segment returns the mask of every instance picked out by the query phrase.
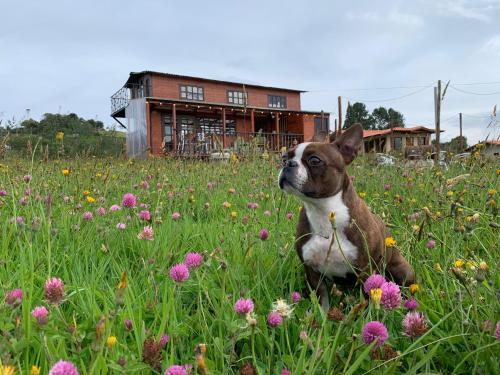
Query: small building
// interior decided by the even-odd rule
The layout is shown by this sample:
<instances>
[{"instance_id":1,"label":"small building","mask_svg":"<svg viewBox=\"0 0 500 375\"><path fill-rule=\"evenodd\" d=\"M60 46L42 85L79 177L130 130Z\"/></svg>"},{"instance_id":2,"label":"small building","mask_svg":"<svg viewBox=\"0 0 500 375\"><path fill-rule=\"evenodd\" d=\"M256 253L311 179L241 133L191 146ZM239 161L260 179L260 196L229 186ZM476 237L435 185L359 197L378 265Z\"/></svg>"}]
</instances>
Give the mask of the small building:
<instances>
[{"instance_id":1,"label":"small building","mask_svg":"<svg viewBox=\"0 0 500 375\"><path fill-rule=\"evenodd\" d=\"M111 97L111 116L127 130L127 152L128 156L172 154L170 155L206 157L214 151L230 150L238 153L253 147L263 151L278 151L309 139L316 134L327 134L329 130L329 112L305 111L301 109L301 95L304 91L172 74L149 71L135 73L131 73L124 86Z\"/></svg>"},{"instance_id":2,"label":"small building","mask_svg":"<svg viewBox=\"0 0 500 375\"><path fill-rule=\"evenodd\" d=\"M373 152L379 153L400 152L405 153L409 149L417 150L419 149L429 149L431 146L431 135L436 132L432 129L422 126L416 126L410 128L396 127L388 129L378 130L364 130L363 134L364 140L364 147L363 151L366 153Z\"/></svg>"},{"instance_id":3,"label":"small building","mask_svg":"<svg viewBox=\"0 0 500 375\"><path fill-rule=\"evenodd\" d=\"M475 150L479 150L480 154L485 157L499 157L500 155L500 140L494 140L490 141L487 141L481 142L466 149L465 151L470 152L474 151Z\"/></svg>"}]
</instances>

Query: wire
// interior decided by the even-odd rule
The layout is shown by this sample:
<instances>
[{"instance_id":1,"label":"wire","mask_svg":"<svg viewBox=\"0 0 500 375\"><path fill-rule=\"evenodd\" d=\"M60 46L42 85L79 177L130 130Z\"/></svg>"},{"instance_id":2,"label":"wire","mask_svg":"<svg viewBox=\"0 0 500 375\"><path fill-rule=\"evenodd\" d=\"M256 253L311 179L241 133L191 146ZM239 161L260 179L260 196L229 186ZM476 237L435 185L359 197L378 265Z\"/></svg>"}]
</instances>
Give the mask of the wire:
<instances>
[{"instance_id":1,"label":"wire","mask_svg":"<svg viewBox=\"0 0 500 375\"><path fill-rule=\"evenodd\" d=\"M456 83L453 85L457 86L461 86L478 85L491 85L500 84L500 81L492 81L490 82L484 82L466 83Z\"/></svg>"},{"instance_id":2,"label":"wire","mask_svg":"<svg viewBox=\"0 0 500 375\"><path fill-rule=\"evenodd\" d=\"M362 100L348 97L344 96L343 97L351 101L366 102L385 102L397 100L408 97L414 95L415 95L433 86L431 85L433 84L426 86L418 90L401 96L391 98L372 100Z\"/></svg>"},{"instance_id":3,"label":"wire","mask_svg":"<svg viewBox=\"0 0 500 375\"><path fill-rule=\"evenodd\" d=\"M464 90L458 88L453 85L450 85L451 88L457 91L468 94L483 96L489 95L493 95L500 94L500 91L489 93L480 93Z\"/></svg>"}]
</instances>

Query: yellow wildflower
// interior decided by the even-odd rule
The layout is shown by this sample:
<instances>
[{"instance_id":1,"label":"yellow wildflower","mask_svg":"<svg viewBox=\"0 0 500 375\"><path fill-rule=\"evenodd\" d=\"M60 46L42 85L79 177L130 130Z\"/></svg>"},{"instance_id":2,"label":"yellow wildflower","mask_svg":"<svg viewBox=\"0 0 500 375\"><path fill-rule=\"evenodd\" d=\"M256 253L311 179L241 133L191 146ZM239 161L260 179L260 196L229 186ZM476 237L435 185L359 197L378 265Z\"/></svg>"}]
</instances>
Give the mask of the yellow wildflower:
<instances>
[{"instance_id":1,"label":"yellow wildflower","mask_svg":"<svg viewBox=\"0 0 500 375\"><path fill-rule=\"evenodd\" d=\"M490 197L496 194L497 192L497 190L495 189L489 189L487 193Z\"/></svg>"},{"instance_id":2,"label":"yellow wildflower","mask_svg":"<svg viewBox=\"0 0 500 375\"><path fill-rule=\"evenodd\" d=\"M57 141L63 141L64 137L64 132L57 132L56 135L56 137L55 137Z\"/></svg>"},{"instance_id":3,"label":"yellow wildflower","mask_svg":"<svg viewBox=\"0 0 500 375\"><path fill-rule=\"evenodd\" d=\"M102 178L102 173L98 172L97 174L96 172L96 177L100 178L101 176Z\"/></svg>"},{"instance_id":4,"label":"yellow wildflower","mask_svg":"<svg viewBox=\"0 0 500 375\"><path fill-rule=\"evenodd\" d=\"M414 283L409 286L410 293L413 294L414 294L420 291L420 288L418 284Z\"/></svg>"},{"instance_id":5,"label":"yellow wildflower","mask_svg":"<svg viewBox=\"0 0 500 375\"><path fill-rule=\"evenodd\" d=\"M117 343L117 339L116 336L110 336L107 338L107 342L106 342L109 349L113 349L111 348Z\"/></svg>"},{"instance_id":6,"label":"yellow wildflower","mask_svg":"<svg viewBox=\"0 0 500 375\"><path fill-rule=\"evenodd\" d=\"M332 222L335 220L335 214L332 210L330 213L329 211L328 218L331 223Z\"/></svg>"},{"instance_id":7,"label":"yellow wildflower","mask_svg":"<svg viewBox=\"0 0 500 375\"><path fill-rule=\"evenodd\" d=\"M89 196L86 197L87 202L89 203L93 203L95 202L95 198L93 198L93 197L89 195Z\"/></svg>"},{"instance_id":8,"label":"yellow wildflower","mask_svg":"<svg viewBox=\"0 0 500 375\"><path fill-rule=\"evenodd\" d=\"M13 366L8 365L4 365L0 367L0 375L11 375L15 374L15 367Z\"/></svg>"},{"instance_id":9,"label":"yellow wildflower","mask_svg":"<svg viewBox=\"0 0 500 375\"><path fill-rule=\"evenodd\" d=\"M396 242L393 237L386 237L385 240L385 246L388 247L394 247L396 243Z\"/></svg>"},{"instance_id":10,"label":"yellow wildflower","mask_svg":"<svg viewBox=\"0 0 500 375\"><path fill-rule=\"evenodd\" d=\"M435 263L434 265L434 269L437 271L442 272L442 269L439 263Z\"/></svg>"},{"instance_id":11,"label":"yellow wildflower","mask_svg":"<svg viewBox=\"0 0 500 375\"><path fill-rule=\"evenodd\" d=\"M232 211L231 213L231 217L232 219L236 219L237 217L237 212L236 211Z\"/></svg>"},{"instance_id":12,"label":"yellow wildflower","mask_svg":"<svg viewBox=\"0 0 500 375\"><path fill-rule=\"evenodd\" d=\"M415 223L412 227L412 228L414 232L418 232L420 230L420 226L416 224Z\"/></svg>"},{"instance_id":13,"label":"yellow wildflower","mask_svg":"<svg viewBox=\"0 0 500 375\"><path fill-rule=\"evenodd\" d=\"M67 168L63 169L62 172L63 176L68 176L70 174L70 170Z\"/></svg>"},{"instance_id":14,"label":"yellow wildflower","mask_svg":"<svg viewBox=\"0 0 500 375\"><path fill-rule=\"evenodd\" d=\"M33 365L30 370L30 375L39 375L40 373L40 367L39 367L35 365Z\"/></svg>"},{"instance_id":15,"label":"yellow wildflower","mask_svg":"<svg viewBox=\"0 0 500 375\"><path fill-rule=\"evenodd\" d=\"M459 259L457 260L456 260L454 264L455 264L455 267L459 268L463 267L463 266L465 262L463 260Z\"/></svg>"},{"instance_id":16,"label":"yellow wildflower","mask_svg":"<svg viewBox=\"0 0 500 375\"><path fill-rule=\"evenodd\" d=\"M371 299L375 305L378 310L379 307L382 294L382 290L379 288L374 288L370 290L370 295Z\"/></svg>"},{"instance_id":17,"label":"yellow wildflower","mask_svg":"<svg viewBox=\"0 0 500 375\"><path fill-rule=\"evenodd\" d=\"M83 193L84 196L86 196L90 195L90 191L86 190L84 190Z\"/></svg>"},{"instance_id":18,"label":"yellow wildflower","mask_svg":"<svg viewBox=\"0 0 500 375\"><path fill-rule=\"evenodd\" d=\"M359 192L359 194L358 194L360 198L364 199L366 196L367 195L366 192Z\"/></svg>"},{"instance_id":19,"label":"yellow wildflower","mask_svg":"<svg viewBox=\"0 0 500 375\"><path fill-rule=\"evenodd\" d=\"M447 194L448 197L452 197L454 194L454 192L452 191L448 191Z\"/></svg>"},{"instance_id":20,"label":"yellow wildflower","mask_svg":"<svg viewBox=\"0 0 500 375\"><path fill-rule=\"evenodd\" d=\"M489 267L488 266L486 262L482 261L479 264L479 268L484 271L487 271Z\"/></svg>"},{"instance_id":21,"label":"yellow wildflower","mask_svg":"<svg viewBox=\"0 0 500 375\"><path fill-rule=\"evenodd\" d=\"M118 285L118 289L125 289L127 285L127 274L126 272L122 272L121 278L119 283Z\"/></svg>"}]
</instances>

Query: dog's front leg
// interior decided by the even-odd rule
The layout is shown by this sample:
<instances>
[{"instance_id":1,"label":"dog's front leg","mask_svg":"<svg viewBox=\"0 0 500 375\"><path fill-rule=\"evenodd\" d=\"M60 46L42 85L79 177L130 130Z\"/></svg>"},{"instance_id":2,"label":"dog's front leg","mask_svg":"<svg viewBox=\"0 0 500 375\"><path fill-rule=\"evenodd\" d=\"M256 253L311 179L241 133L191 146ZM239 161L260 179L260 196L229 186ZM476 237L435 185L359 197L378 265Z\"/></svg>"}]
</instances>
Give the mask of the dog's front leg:
<instances>
[{"instance_id":1,"label":"dog's front leg","mask_svg":"<svg viewBox=\"0 0 500 375\"><path fill-rule=\"evenodd\" d=\"M324 280L324 276L319 273L312 268L304 264L305 272L306 272L307 280L311 288L315 291L318 296L321 305L324 311L328 313L329 307L329 299L328 292L326 284Z\"/></svg>"}]
</instances>

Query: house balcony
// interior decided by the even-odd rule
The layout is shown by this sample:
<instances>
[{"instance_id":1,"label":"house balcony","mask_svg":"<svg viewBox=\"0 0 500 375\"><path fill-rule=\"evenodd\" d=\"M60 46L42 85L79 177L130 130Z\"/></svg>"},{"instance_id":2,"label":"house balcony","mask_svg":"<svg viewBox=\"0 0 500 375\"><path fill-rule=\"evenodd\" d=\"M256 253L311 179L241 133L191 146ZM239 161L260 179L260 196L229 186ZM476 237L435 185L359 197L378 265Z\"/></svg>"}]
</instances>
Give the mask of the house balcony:
<instances>
[{"instance_id":1,"label":"house balcony","mask_svg":"<svg viewBox=\"0 0 500 375\"><path fill-rule=\"evenodd\" d=\"M150 96L151 92L151 85L138 84L134 84L128 83L117 91L111 97L111 117L117 118L125 118L125 110L129 103L131 99L141 98Z\"/></svg>"}]
</instances>

